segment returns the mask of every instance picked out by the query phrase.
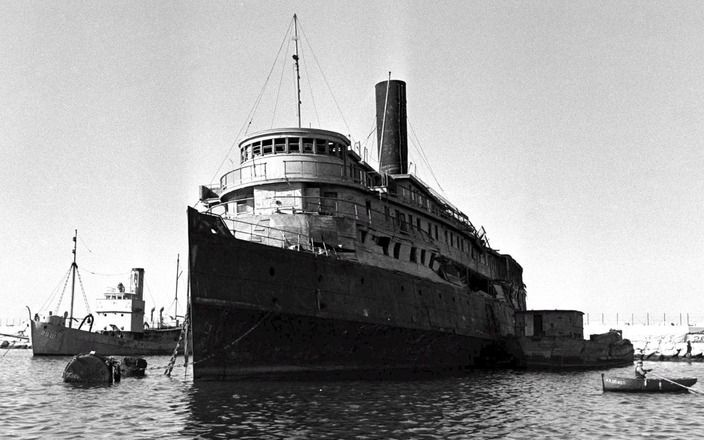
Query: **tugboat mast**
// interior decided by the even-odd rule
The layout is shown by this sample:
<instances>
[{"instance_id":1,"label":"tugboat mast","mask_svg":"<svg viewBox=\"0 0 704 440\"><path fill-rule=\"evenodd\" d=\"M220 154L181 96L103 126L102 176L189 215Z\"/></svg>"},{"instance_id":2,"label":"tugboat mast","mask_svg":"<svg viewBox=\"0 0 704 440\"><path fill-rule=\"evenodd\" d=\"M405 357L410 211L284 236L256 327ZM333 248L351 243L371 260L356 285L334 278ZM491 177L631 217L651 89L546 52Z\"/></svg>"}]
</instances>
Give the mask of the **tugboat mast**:
<instances>
[{"instance_id":1,"label":"tugboat mast","mask_svg":"<svg viewBox=\"0 0 704 440\"><path fill-rule=\"evenodd\" d=\"M71 300L70 311L69 324L69 328L72 328L73 316L74 301L75 285L75 277L77 269L76 256L77 234L77 228L73 238L74 246L73 251L73 261L71 271L72 269L72 279Z\"/></svg>"},{"instance_id":2,"label":"tugboat mast","mask_svg":"<svg viewBox=\"0 0 704 440\"><path fill-rule=\"evenodd\" d=\"M174 301L175 305L174 318L178 324L178 283L180 275L179 271L180 255L181 254L177 254L176 276L175 289L175 299Z\"/></svg>"},{"instance_id":3,"label":"tugboat mast","mask_svg":"<svg viewBox=\"0 0 704 440\"><path fill-rule=\"evenodd\" d=\"M295 53L293 56L295 63L297 90L297 107L298 127L301 128L301 103L300 80L299 60L298 47L298 43L297 20L297 16L295 13L293 17L294 21L294 33L295 49Z\"/></svg>"}]
</instances>

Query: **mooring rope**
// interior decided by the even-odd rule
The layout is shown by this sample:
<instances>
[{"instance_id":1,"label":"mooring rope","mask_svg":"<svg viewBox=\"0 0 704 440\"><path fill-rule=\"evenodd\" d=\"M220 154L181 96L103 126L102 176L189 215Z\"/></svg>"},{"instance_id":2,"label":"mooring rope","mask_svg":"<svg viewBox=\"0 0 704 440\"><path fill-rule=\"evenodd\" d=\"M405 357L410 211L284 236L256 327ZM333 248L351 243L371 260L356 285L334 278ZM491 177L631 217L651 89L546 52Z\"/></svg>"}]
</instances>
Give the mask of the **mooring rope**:
<instances>
[{"instance_id":1,"label":"mooring rope","mask_svg":"<svg viewBox=\"0 0 704 440\"><path fill-rule=\"evenodd\" d=\"M231 342L223 346L221 350L225 350L240 342L244 338L257 328L264 320L271 316L272 312L270 311L263 316L250 328L237 338ZM175 351L164 374L170 376L171 371L175 363L176 355L176 351ZM217 354L212 354L197 361L191 362L191 366L211 359ZM179 338L179 344L181 339ZM153 368L159 368L158 366Z\"/></svg>"}]
</instances>

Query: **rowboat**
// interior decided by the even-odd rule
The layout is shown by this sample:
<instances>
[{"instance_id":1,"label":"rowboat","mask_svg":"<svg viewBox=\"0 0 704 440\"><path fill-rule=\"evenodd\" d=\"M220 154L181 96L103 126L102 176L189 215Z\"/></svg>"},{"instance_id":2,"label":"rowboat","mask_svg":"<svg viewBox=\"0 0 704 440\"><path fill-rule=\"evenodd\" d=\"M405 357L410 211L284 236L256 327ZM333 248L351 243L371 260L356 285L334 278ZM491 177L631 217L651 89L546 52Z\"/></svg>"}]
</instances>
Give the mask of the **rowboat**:
<instances>
[{"instance_id":1,"label":"rowboat","mask_svg":"<svg viewBox=\"0 0 704 440\"><path fill-rule=\"evenodd\" d=\"M675 378L647 378L643 379L618 377L608 377L602 374L602 381L603 391L618 392L687 392L691 386L697 382L697 379L693 377Z\"/></svg>"}]
</instances>

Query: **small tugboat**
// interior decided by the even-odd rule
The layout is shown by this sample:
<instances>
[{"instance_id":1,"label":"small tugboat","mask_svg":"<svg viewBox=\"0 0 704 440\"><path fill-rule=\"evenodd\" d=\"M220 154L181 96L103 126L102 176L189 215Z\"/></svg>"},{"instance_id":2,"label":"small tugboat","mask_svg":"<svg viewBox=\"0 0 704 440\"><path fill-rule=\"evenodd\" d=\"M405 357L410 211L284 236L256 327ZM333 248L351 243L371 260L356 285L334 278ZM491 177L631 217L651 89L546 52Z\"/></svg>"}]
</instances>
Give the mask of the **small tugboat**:
<instances>
[{"instance_id":1,"label":"small tugboat","mask_svg":"<svg viewBox=\"0 0 704 440\"><path fill-rule=\"evenodd\" d=\"M609 377L602 374L602 387L604 392L645 392L649 393L662 392L667 392L671 393L691 391L690 387L696 383L697 379L693 377L675 378L670 379L666 378L637 378Z\"/></svg>"},{"instance_id":2,"label":"small tugboat","mask_svg":"<svg viewBox=\"0 0 704 440\"><path fill-rule=\"evenodd\" d=\"M68 276L72 276L70 313L66 313L62 316L49 314L48 319L42 320L37 313L33 316L29 310L32 348L34 356L57 355L75 355L92 351L102 355L132 356L137 355L167 355L174 351L182 330L182 326L151 328L145 328L144 317L145 303L143 299L144 279L144 268L135 268L131 271L129 291L121 282L117 287L104 293L104 297L98 300L98 309L95 317L89 313L74 329L73 308L76 275L80 276L76 262L76 233L74 237L73 260ZM99 331L93 331L94 321L98 323Z\"/></svg>"}]
</instances>

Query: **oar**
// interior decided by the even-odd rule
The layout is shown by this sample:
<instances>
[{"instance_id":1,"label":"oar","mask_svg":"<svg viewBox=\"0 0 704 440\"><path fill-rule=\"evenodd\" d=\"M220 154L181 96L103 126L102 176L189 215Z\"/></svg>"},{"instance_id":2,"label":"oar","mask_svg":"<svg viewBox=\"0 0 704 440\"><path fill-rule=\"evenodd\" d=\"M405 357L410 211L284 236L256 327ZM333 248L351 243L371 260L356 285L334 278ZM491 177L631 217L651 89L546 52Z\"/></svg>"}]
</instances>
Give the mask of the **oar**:
<instances>
[{"instance_id":1,"label":"oar","mask_svg":"<svg viewBox=\"0 0 704 440\"><path fill-rule=\"evenodd\" d=\"M676 382L652 372L648 373L661 379L686 389L694 393L699 394L704 394L704 392L701 391L697 389L683 385L677 382Z\"/></svg>"}]
</instances>

